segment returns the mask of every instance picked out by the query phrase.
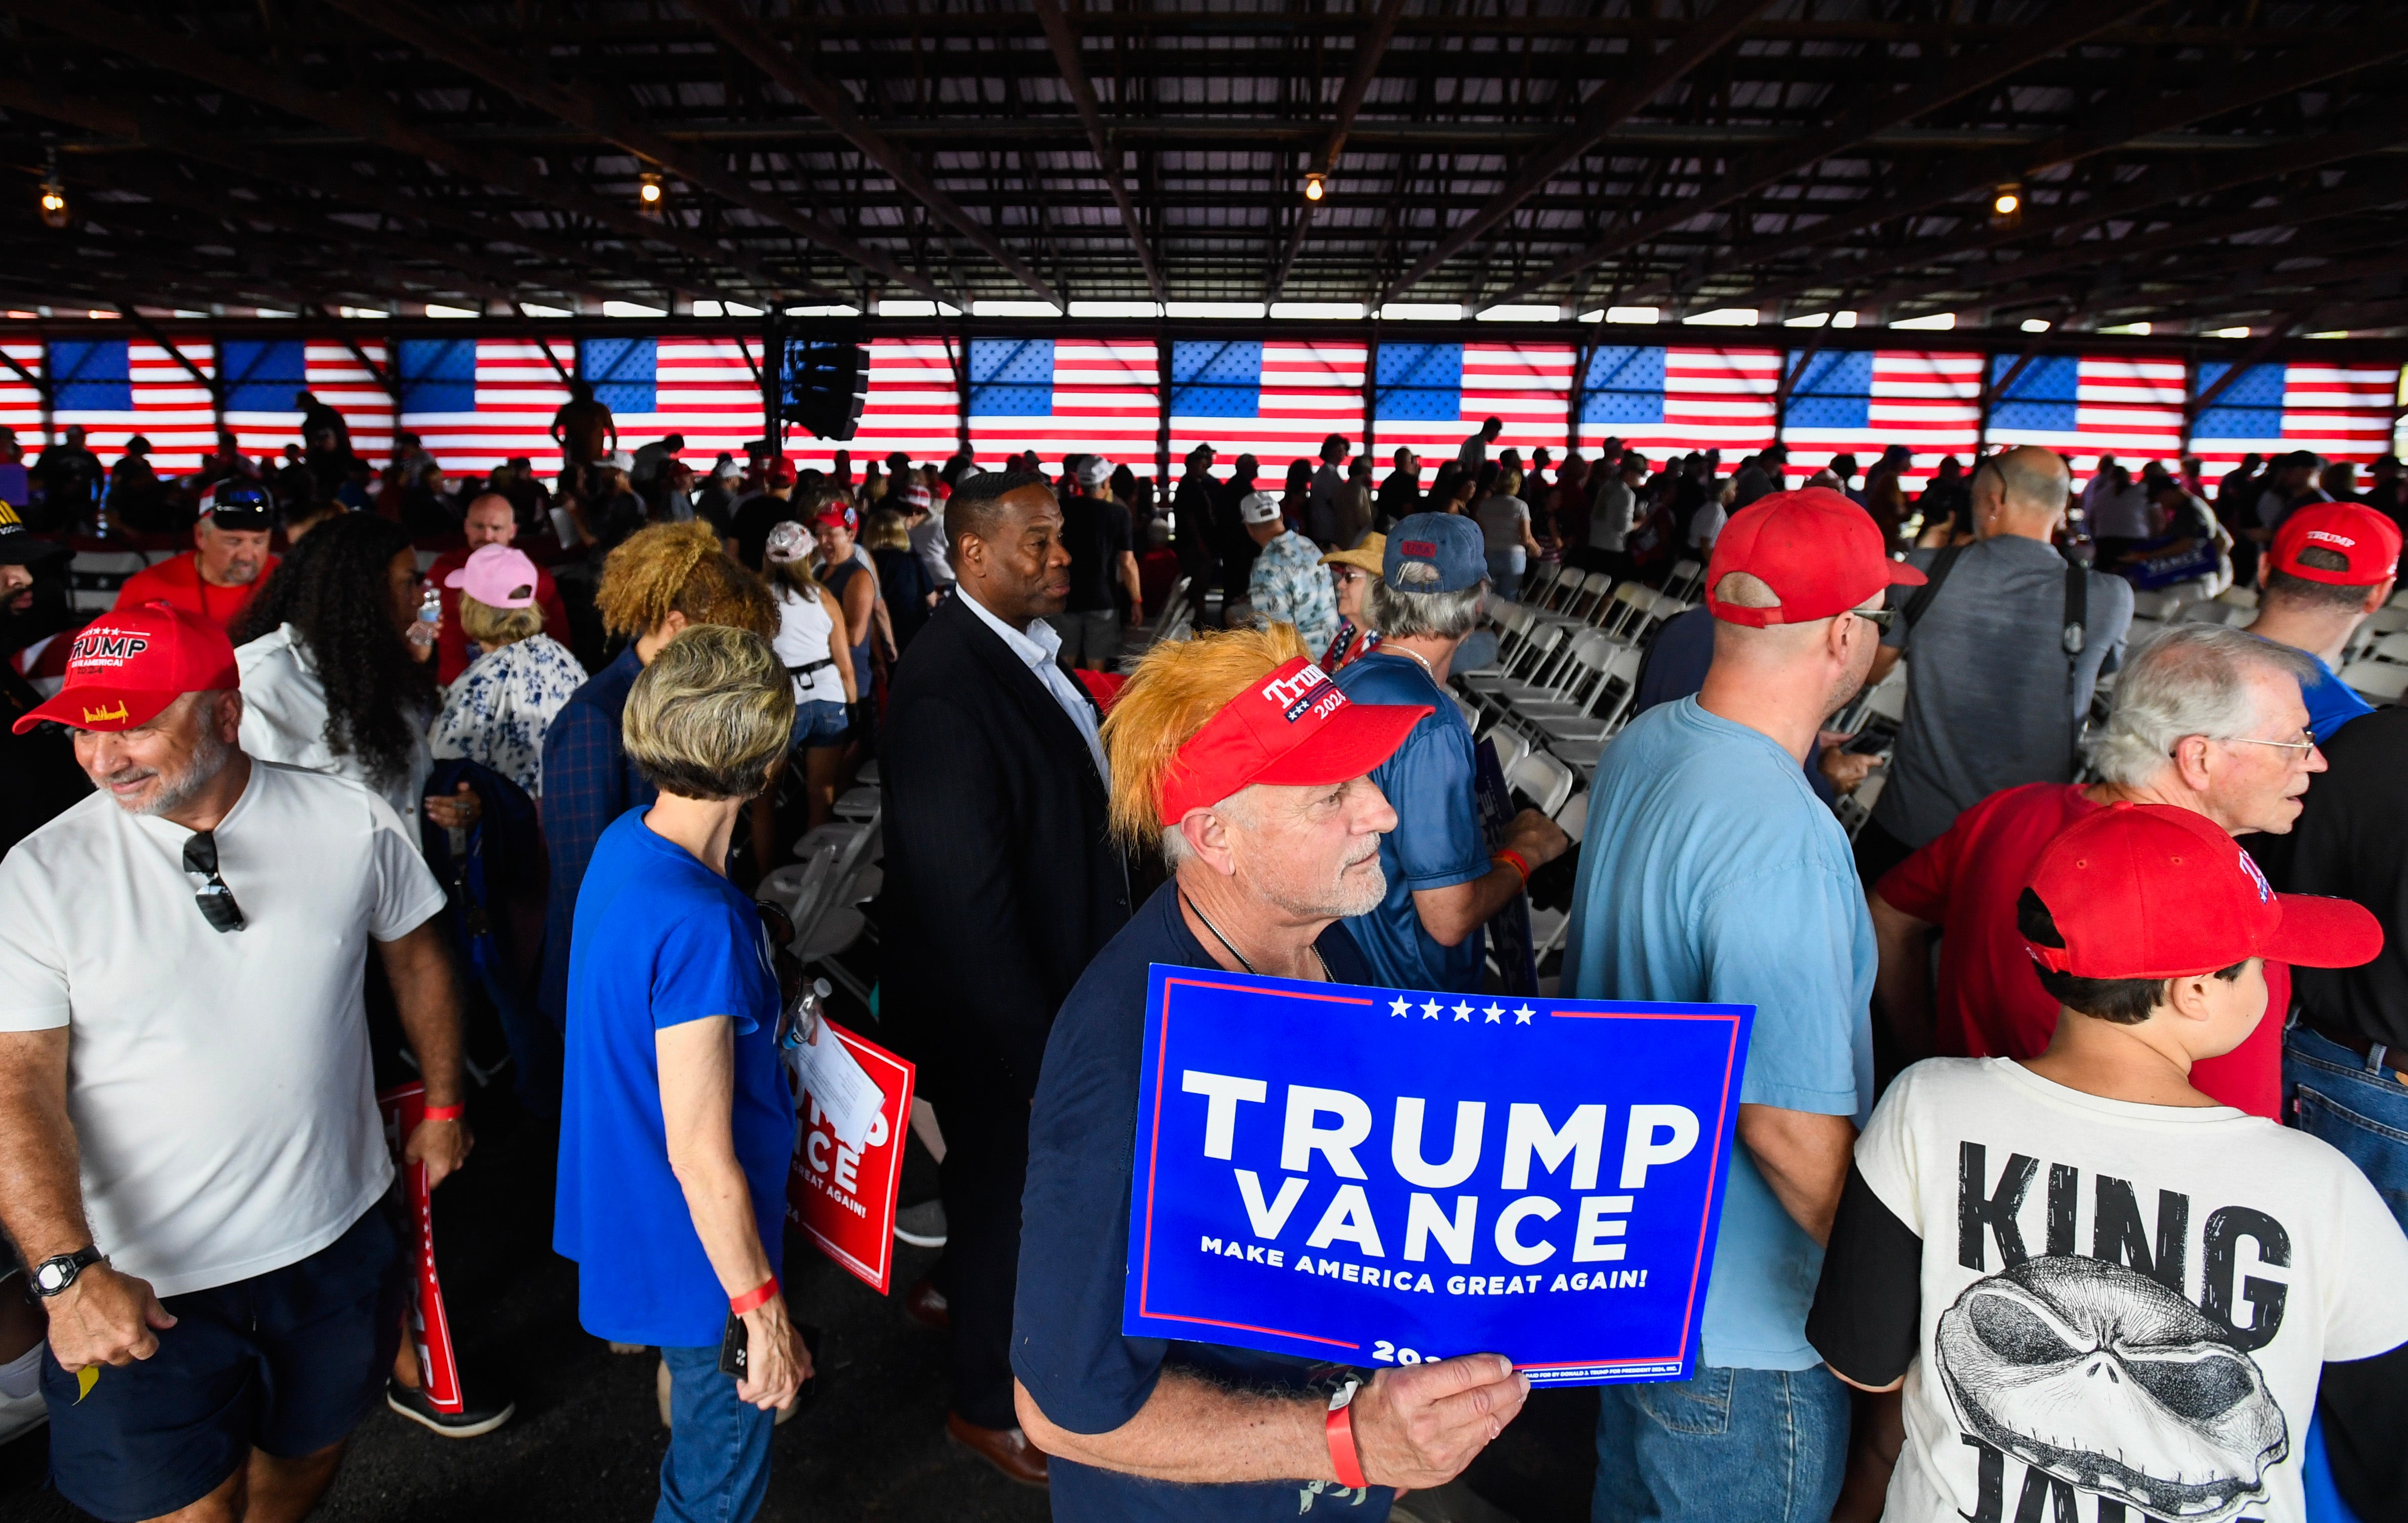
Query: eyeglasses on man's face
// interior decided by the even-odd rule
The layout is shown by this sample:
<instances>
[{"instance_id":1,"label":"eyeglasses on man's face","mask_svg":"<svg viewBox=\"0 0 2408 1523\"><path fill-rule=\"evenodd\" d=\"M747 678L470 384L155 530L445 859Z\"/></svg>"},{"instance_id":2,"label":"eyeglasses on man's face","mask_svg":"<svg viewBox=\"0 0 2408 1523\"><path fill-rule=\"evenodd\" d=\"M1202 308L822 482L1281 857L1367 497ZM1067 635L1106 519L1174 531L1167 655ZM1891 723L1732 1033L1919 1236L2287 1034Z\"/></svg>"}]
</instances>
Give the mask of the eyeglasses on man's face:
<instances>
[{"instance_id":1,"label":"eyeglasses on man's face","mask_svg":"<svg viewBox=\"0 0 2408 1523\"><path fill-rule=\"evenodd\" d=\"M1855 616L1868 621L1885 633L1892 627L1898 611L1887 608L1870 610L1857 609L1850 611Z\"/></svg>"},{"instance_id":2,"label":"eyeglasses on man's face","mask_svg":"<svg viewBox=\"0 0 2408 1523\"><path fill-rule=\"evenodd\" d=\"M2303 728L2298 732L2297 740L2270 740L2247 737L2214 738L2227 744L2245 744L2270 747L2296 753L2300 760L2317 744L2313 729Z\"/></svg>"}]
</instances>

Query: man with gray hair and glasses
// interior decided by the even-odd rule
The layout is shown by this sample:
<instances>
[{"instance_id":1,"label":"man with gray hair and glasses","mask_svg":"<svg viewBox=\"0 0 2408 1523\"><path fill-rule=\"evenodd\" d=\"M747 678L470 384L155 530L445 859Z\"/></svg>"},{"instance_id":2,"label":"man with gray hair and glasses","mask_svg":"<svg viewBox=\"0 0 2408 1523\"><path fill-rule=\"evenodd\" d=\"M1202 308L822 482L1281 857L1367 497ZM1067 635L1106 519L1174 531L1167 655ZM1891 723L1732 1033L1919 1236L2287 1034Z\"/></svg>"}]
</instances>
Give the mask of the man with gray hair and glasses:
<instances>
[{"instance_id":1,"label":"man with gray hair and glasses","mask_svg":"<svg viewBox=\"0 0 2408 1523\"><path fill-rule=\"evenodd\" d=\"M1926 585L1891 596L1898 616L1875 658L1870 680L1879 683L1904 653L1911 662L1905 706L1888 783L1854 845L1860 876L1868 884L1949 827L1959 812L2000 789L2035 782L2066 783L2076 775L2075 740L2101 670L2111 670L2127 637L2133 606L2132 588L2120 578L2071 568L2052 542L2066 510L2071 480L2064 461L2052 451L2026 445L1983 461L1970 487L1973 543L1913 553L1908 561L1928 577ZM2083 629L2077 643L2065 633L2075 623Z\"/></svg>"},{"instance_id":2,"label":"man with gray hair and glasses","mask_svg":"<svg viewBox=\"0 0 2408 1523\"><path fill-rule=\"evenodd\" d=\"M1570 849L1567 834L1536 809L1520 812L1493 854L1480 820L1475 739L1445 687L1455 654L1476 626L1488 584L1482 533L1469 518L1434 512L1408 515L1385 540L1383 574L1365 589L1364 622L1380 632L1380 645L1336 674L1338 686L1358 704L1420 706L1429 711L1388 758L1369 774L1398 812L1398 823L1380 840L1380 857L1387 886L1380 905L1345 923L1384 985L1475 994L1482 988L1486 923L1524 891L1529 873Z\"/></svg>"},{"instance_id":3,"label":"man with gray hair and glasses","mask_svg":"<svg viewBox=\"0 0 2408 1523\"><path fill-rule=\"evenodd\" d=\"M1869 898L1881 958L1875 998L1908 1056L2035 1057L2049 1045L2058 1003L2033 977L2016 917L2016 898L2046 844L2076 819L2117 801L2170 805L2202 814L2229 834L2289 832L2314 773L2324 770L2300 688L2312 665L2300 652L2217 625L2176 625L2153 637L2126 665L2094 763L2100 781L2087 786L2049 782L2007 788L1981 800L1873 885ZM2270 961L2268 1018L2235 1051L2197 1064L2191 1082L2207 1095L2255 1114L2279 1119L2282 1013L2289 1007L2289 969ZM1937 989L1929 978L1928 932L1942 931Z\"/></svg>"}]
</instances>

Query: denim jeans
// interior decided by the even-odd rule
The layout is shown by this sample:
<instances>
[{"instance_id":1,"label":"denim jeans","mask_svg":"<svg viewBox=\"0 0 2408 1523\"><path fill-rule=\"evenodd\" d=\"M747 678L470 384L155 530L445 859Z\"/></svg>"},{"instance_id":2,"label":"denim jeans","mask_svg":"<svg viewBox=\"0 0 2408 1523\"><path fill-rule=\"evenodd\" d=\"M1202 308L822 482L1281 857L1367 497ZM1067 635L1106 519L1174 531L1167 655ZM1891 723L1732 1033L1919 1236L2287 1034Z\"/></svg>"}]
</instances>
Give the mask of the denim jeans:
<instances>
[{"instance_id":1,"label":"denim jeans","mask_svg":"<svg viewBox=\"0 0 2408 1523\"><path fill-rule=\"evenodd\" d=\"M1503 601L1516 600L1524 572L1524 559L1526 553L1521 546L1507 550L1490 550L1485 552L1485 562L1491 584L1491 596Z\"/></svg>"},{"instance_id":2,"label":"denim jeans","mask_svg":"<svg viewBox=\"0 0 2408 1523\"><path fill-rule=\"evenodd\" d=\"M2286 1096L2293 1101L2292 1125L2338 1149L2365 1173L2404 1228L2408 1228L2408 1085L2395 1072L2296 1023L2284 1035L2283 1080Z\"/></svg>"},{"instance_id":3,"label":"denim jeans","mask_svg":"<svg viewBox=\"0 0 2408 1523\"><path fill-rule=\"evenodd\" d=\"M719 1372L717 1345L703 1347L663 1347L660 1352L671 1373L672 1437L660 1472L660 1496L652 1523L747 1523L757 1514L766 1495L775 1414L738 1401L736 1378Z\"/></svg>"},{"instance_id":4,"label":"denim jeans","mask_svg":"<svg viewBox=\"0 0 2408 1523\"><path fill-rule=\"evenodd\" d=\"M1592 1501L1591 1523L1827 1523L1839 1494L1847 1457L1852 1412L1845 1386L1822 1367L1797 1372L1700 1366L1690 1382L1603 1386L1597 1440L1598 1466Z\"/></svg>"}]
</instances>

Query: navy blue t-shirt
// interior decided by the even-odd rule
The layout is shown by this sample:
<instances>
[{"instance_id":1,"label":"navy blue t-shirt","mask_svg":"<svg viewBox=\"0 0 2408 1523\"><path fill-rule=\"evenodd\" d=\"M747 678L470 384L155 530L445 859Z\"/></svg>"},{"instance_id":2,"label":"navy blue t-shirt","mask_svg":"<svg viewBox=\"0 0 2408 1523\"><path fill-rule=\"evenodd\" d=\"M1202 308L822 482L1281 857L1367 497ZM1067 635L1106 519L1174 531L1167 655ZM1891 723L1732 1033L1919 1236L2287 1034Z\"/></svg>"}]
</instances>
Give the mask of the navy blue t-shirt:
<instances>
[{"instance_id":1,"label":"navy blue t-shirt","mask_svg":"<svg viewBox=\"0 0 2408 1523\"><path fill-rule=\"evenodd\" d=\"M1494 868L1479 817L1473 737L1461 713L1415 658L1383 650L1356 660L1332 678L1356 704L1432 707L1392 754L1369 774L1398 815L1398 826L1381 840L1380 857L1387 886L1384 900L1368 914L1348 920L1347 927L1383 985L1408 989L1479 993L1485 954L1485 928L1477 928L1453 948L1438 942L1425 928L1412 898L1414 891L1442 888L1485 877Z\"/></svg>"},{"instance_id":2,"label":"navy blue t-shirt","mask_svg":"<svg viewBox=\"0 0 2408 1523\"><path fill-rule=\"evenodd\" d=\"M572 949L555 1211L554 1250L580 1263L580 1320L588 1332L614 1342L682 1347L717 1345L724 1328L728 1293L713 1272L668 1158L654 1036L659 1029L710 1016L729 1016L734 1027L733 1142L772 1272L781 1265L786 1179L794 1144L796 1109L775 1042L781 1000L767 938L750 897L681 846L652 832L641 808L628 811L602 833L579 891Z\"/></svg>"},{"instance_id":3,"label":"navy blue t-shirt","mask_svg":"<svg viewBox=\"0 0 2408 1523\"><path fill-rule=\"evenodd\" d=\"M1221 1386L1299 1391L1336 1367L1248 1350L1197 1343L1124 1337L1122 1330L1138 1104L1150 967L1154 964L1217 969L1183 922L1174 882L1158 889L1089 966L1064 1003L1050 1035L1032 1113L1012 1353L1013 1372L1051 1423L1074 1433L1101 1434L1122 1428L1144 1406L1165 1369L1187 1371ZM1377 1486L1361 1494L1332 1482L1290 1481L1197 1486L1156 1482L1055 1458L1050 1468L1053 1517L1059 1523L1259 1523L1328 1515L1355 1523L1381 1523L1394 1492ZM1341 923L1326 929L1316 945L1333 978L1353 984L1380 983Z\"/></svg>"}]
</instances>

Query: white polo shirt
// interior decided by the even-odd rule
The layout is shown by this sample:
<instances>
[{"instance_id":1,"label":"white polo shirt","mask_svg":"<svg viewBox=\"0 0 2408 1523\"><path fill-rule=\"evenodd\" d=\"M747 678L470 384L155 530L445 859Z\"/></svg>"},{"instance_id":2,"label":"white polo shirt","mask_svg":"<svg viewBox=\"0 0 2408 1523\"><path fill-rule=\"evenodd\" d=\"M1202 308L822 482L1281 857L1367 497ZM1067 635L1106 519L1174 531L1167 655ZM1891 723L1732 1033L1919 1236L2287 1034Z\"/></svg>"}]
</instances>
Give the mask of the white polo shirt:
<instances>
[{"instance_id":1,"label":"white polo shirt","mask_svg":"<svg viewBox=\"0 0 2408 1523\"><path fill-rule=\"evenodd\" d=\"M68 1111L79 1142L82 1197L96 1243L121 1271L147 1280L162 1297L221 1286L294 1263L334 1242L386 1191L393 1173L374 1099L362 988L369 940L398 940L443 908L444 893L390 807L356 782L255 760L244 793L215 831L221 872L247 919L242 930L215 931L194 902L201 882L181 866L187 829L164 820L126 813L104 792L88 797L15 846L0 866L0 1030L69 1029Z\"/></svg>"}]
</instances>

